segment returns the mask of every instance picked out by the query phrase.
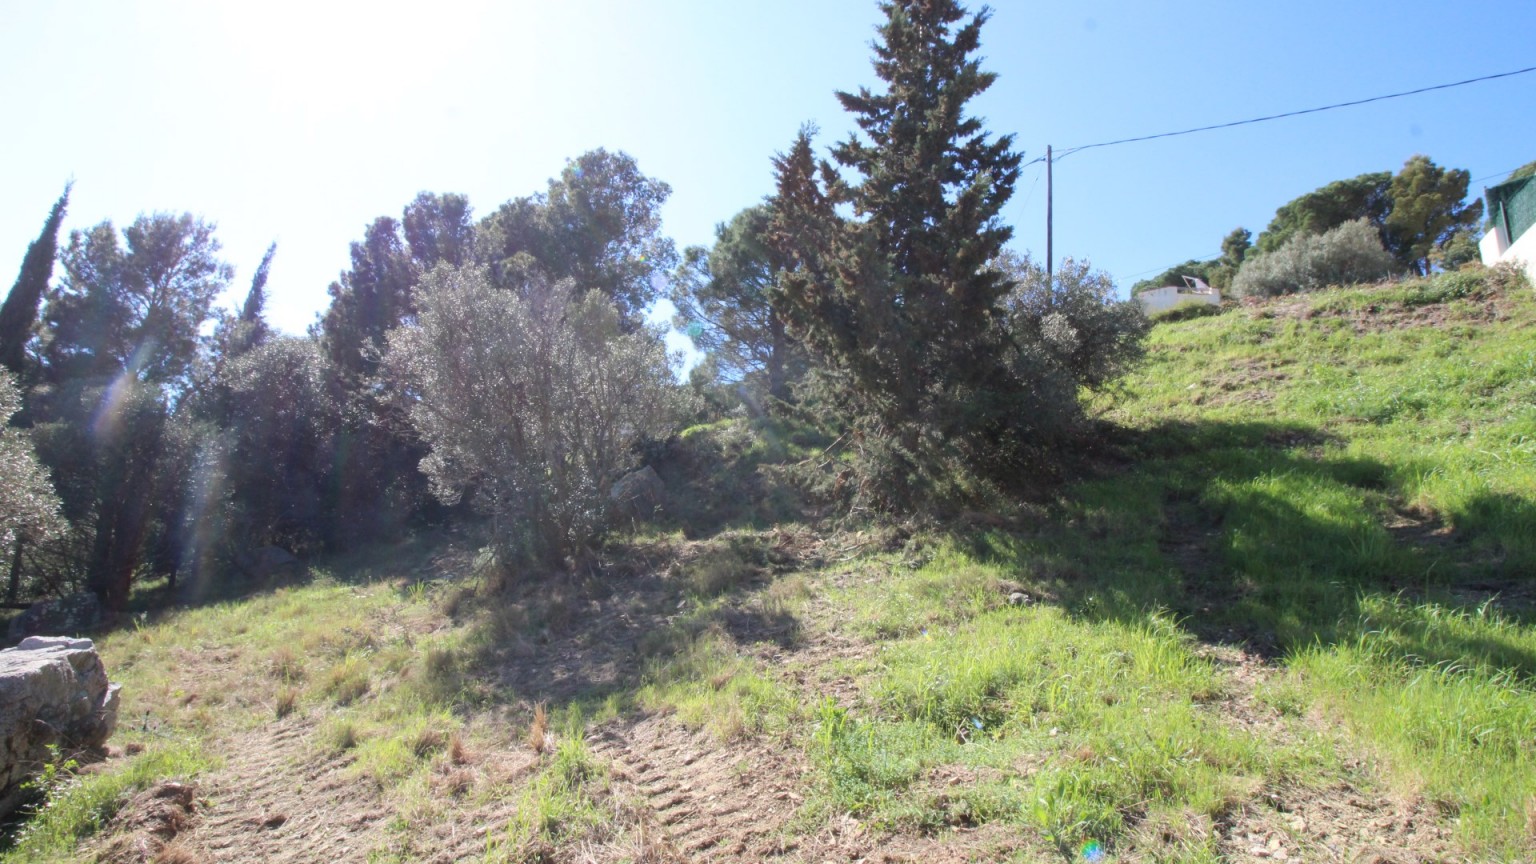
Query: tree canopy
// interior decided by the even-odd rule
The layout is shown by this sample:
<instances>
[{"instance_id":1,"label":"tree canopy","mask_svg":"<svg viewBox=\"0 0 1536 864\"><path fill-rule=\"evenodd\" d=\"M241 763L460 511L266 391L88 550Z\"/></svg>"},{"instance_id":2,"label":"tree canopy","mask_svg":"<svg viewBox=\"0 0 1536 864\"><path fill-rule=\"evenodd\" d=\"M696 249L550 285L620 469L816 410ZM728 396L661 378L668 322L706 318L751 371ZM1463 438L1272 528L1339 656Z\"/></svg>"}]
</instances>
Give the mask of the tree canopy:
<instances>
[{"instance_id":1,"label":"tree canopy","mask_svg":"<svg viewBox=\"0 0 1536 864\"><path fill-rule=\"evenodd\" d=\"M635 323L657 295L654 278L670 272L679 262L673 242L661 233L661 208L672 191L666 183L646 177L630 155L597 148L569 162L558 177L550 180L546 192L511 200L488 217L480 226L479 260L491 266L492 277L501 287L518 288L532 268L547 280L572 279L576 284L601 290L613 300L627 320Z\"/></svg>"},{"instance_id":2,"label":"tree canopy","mask_svg":"<svg viewBox=\"0 0 1536 864\"><path fill-rule=\"evenodd\" d=\"M1273 252L1298 233L1320 235L1347 222L1365 218L1385 236L1387 219L1392 209L1392 173L1384 171L1364 174L1345 180L1334 181L1318 189L1298 197L1279 208L1270 224L1258 237L1254 245L1259 253Z\"/></svg>"},{"instance_id":3,"label":"tree canopy","mask_svg":"<svg viewBox=\"0 0 1536 864\"><path fill-rule=\"evenodd\" d=\"M789 384L804 372L804 354L788 334L782 319L772 308L769 297L779 273L791 265L786 255L772 243L771 230L774 217L771 207L760 205L741 211L727 223L717 226L715 245L711 249L691 247L685 251L682 264L674 274L671 297L676 306L678 323L691 337L698 349L714 356L720 377L728 381L749 383L764 394L780 399L789 398Z\"/></svg>"},{"instance_id":4,"label":"tree canopy","mask_svg":"<svg viewBox=\"0 0 1536 864\"><path fill-rule=\"evenodd\" d=\"M1422 154L1409 159L1390 184L1392 209L1386 220L1386 228L1399 260L1421 274L1428 273L1436 251L1444 248L1459 234L1471 232L1483 217L1483 201L1479 198L1465 204L1471 174L1464 169L1444 169Z\"/></svg>"},{"instance_id":5,"label":"tree canopy","mask_svg":"<svg viewBox=\"0 0 1536 864\"><path fill-rule=\"evenodd\" d=\"M861 131L832 148L832 157L850 176L812 158L809 130L803 130L789 151L777 159L776 236L795 264L779 279L772 301L793 333L840 384L834 388L864 438L887 449L876 494L895 504L938 494L955 467L1016 464L1028 434L1020 398L1026 385L1009 374L998 305L1011 286L1005 274L988 267L1012 233L998 216L1013 190L1021 159L1008 135L992 137L966 106L996 80L975 58L987 11L968 16L957 2L884 2L873 67L884 88L836 94Z\"/></svg>"},{"instance_id":6,"label":"tree canopy","mask_svg":"<svg viewBox=\"0 0 1536 864\"><path fill-rule=\"evenodd\" d=\"M1402 269L1425 274L1459 236L1474 230L1484 208L1480 199L1464 205L1470 173L1463 169L1444 169L1422 154L1408 159L1398 173L1374 172L1328 184L1283 205L1254 245L1258 253L1272 253L1298 234L1322 235L1346 223L1364 218L1375 228L1384 247Z\"/></svg>"}]
</instances>

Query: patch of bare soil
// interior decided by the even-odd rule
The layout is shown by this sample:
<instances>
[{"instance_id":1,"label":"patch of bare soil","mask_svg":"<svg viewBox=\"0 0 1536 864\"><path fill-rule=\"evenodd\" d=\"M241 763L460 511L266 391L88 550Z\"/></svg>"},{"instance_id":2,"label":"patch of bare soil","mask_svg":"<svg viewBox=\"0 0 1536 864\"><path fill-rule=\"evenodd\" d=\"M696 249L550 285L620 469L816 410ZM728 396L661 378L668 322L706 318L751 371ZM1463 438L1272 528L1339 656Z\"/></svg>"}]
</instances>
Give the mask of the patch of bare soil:
<instances>
[{"instance_id":1,"label":"patch of bare soil","mask_svg":"<svg viewBox=\"0 0 1536 864\"><path fill-rule=\"evenodd\" d=\"M316 759L311 741L314 722L296 715L243 735L224 748L229 760L201 784L199 792L205 802L190 835L184 838L187 848L206 862L365 862L370 851L379 844L391 811L374 786L347 773L350 757Z\"/></svg>"},{"instance_id":2,"label":"patch of bare soil","mask_svg":"<svg viewBox=\"0 0 1536 864\"><path fill-rule=\"evenodd\" d=\"M1455 850L1451 826L1434 807L1421 800L1401 800L1372 796L1344 782L1322 790L1290 789L1273 792L1239 809L1218 828L1218 845L1226 860L1238 864L1281 861L1336 862L1343 864L1425 864L1464 860Z\"/></svg>"},{"instance_id":3,"label":"patch of bare soil","mask_svg":"<svg viewBox=\"0 0 1536 864\"><path fill-rule=\"evenodd\" d=\"M1245 302L1252 314L1303 320L1325 317L1342 319L1358 335L1402 329L1445 326L1453 324L1488 324L1508 318L1511 313L1512 300L1501 292L1491 292L1476 298L1474 303L1426 303L1422 305L1406 305L1396 300L1384 300L1378 304L1347 308L1316 308L1317 295L1300 295L1294 298L1271 300L1256 299Z\"/></svg>"},{"instance_id":4,"label":"patch of bare soil","mask_svg":"<svg viewBox=\"0 0 1536 864\"><path fill-rule=\"evenodd\" d=\"M804 839L798 860L805 862L863 862L867 864L957 864L1014 860L1014 854L1027 846L1017 831L998 824L989 824L974 828L958 826L929 835L890 834L871 830L857 820L845 815L832 821L817 833ZM1026 860L1048 860L1037 847L1036 855Z\"/></svg>"},{"instance_id":5,"label":"patch of bare soil","mask_svg":"<svg viewBox=\"0 0 1536 864\"><path fill-rule=\"evenodd\" d=\"M540 634L510 633L492 659L501 681L530 703L545 701L554 704L579 697L599 695L634 683L639 670L639 644L646 635L666 626L668 614L677 610L666 606L666 600L673 595L656 576L629 579L623 589L610 594L587 586L571 586L539 610L545 624Z\"/></svg>"},{"instance_id":6,"label":"patch of bare soil","mask_svg":"<svg viewBox=\"0 0 1536 864\"><path fill-rule=\"evenodd\" d=\"M797 780L804 769L799 754L787 748L771 748L756 741L739 741L726 746L703 732L690 731L665 714L609 723L593 732L590 743L592 754L610 763L618 792L629 795L671 847L687 861L757 860L785 855L799 845L783 829L803 800Z\"/></svg>"},{"instance_id":7,"label":"patch of bare soil","mask_svg":"<svg viewBox=\"0 0 1536 864\"><path fill-rule=\"evenodd\" d=\"M1202 400L1197 397L1196 404L1220 405L1269 402L1274 400L1274 389L1290 378L1290 373L1267 360L1259 358L1248 358L1231 362L1219 370L1214 370L1209 382L1219 392Z\"/></svg>"},{"instance_id":8,"label":"patch of bare soil","mask_svg":"<svg viewBox=\"0 0 1536 864\"><path fill-rule=\"evenodd\" d=\"M689 862L741 862L774 860L800 862L849 861L870 862L954 862L999 860L1022 843L1018 834L1002 826L956 827L927 836L876 831L846 815L833 819L812 834L798 835L796 818L804 801L806 762L801 752L762 740L722 743L701 732L687 730L666 714L612 722L592 733L591 752L611 764L617 793L628 798L668 854Z\"/></svg>"}]
</instances>

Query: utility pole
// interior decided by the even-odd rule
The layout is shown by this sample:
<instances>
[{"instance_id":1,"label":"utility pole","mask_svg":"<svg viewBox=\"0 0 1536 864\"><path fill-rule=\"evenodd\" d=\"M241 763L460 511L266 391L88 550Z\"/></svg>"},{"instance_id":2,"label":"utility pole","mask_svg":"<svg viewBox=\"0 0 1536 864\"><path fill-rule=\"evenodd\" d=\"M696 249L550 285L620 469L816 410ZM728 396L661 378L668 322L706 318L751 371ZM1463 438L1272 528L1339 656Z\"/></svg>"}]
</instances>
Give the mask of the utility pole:
<instances>
[{"instance_id":1,"label":"utility pole","mask_svg":"<svg viewBox=\"0 0 1536 864\"><path fill-rule=\"evenodd\" d=\"M1052 147L1047 145L1046 159L1047 173L1047 202L1046 225L1047 231L1046 252L1047 290L1053 290L1053 201L1052 178Z\"/></svg>"}]
</instances>

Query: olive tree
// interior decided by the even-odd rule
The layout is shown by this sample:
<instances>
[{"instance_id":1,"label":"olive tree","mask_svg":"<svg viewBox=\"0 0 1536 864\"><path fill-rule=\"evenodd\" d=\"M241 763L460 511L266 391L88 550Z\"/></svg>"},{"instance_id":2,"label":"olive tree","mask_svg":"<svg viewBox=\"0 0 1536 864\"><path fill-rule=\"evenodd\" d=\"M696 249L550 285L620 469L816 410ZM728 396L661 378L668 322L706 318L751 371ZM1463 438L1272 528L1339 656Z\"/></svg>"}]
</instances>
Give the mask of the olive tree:
<instances>
[{"instance_id":1,"label":"olive tree","mask_svg":"<svg viewBox=\"0 0 1536 864\"><path fill-rule=\"evenodd\" d=\"M635 445L644 438L667 435L681 407L682 391L673 381L659 332L627 327L616 303L600 290L580 291L570 282L529 282L517 290L494 287L486 267L441 267L428 274L418 289L419 320L390 334L386 365L410 397L409 417L431 451L421 464L437 495L451 505L467 494L492 515L499 553L514 560L555 566L582 553L604 528L608 488L635 463Z\"/></svg>"},{"instance_id":2,"label":"olive tree","mask_svg":"<svg viewBox=\"0 0 1536 864\"><path fill-rule=\"evenodd\" d=\"M1004 327L1021 362L1040 367L1034 377L1056 379L1051 389L1064 395L1055 410L1065 413L1078 409L1076 394L1080 388L1100 390L1129 370L1144 354L1143 339L1151 326L1137 301L1118 301L1116 287L1108 274L1094 269L1089 261L1065 258L1049 276L1041 264L1007 249L990 265L1008 276L1014 287L1003 299Z\"/></svg>"},{"instance_id":3,"label":"olive tree","mask_svg":"<svg viewBox=\"0 0 1536 864\"><path fill-rule=\"evenodd\" d=\"M18 601L22 553L28 544L45 540L62 532L64 524L61 518L59 501L45 471L37 458L26 431L9 425L9 420L21 408L21 399L8 371L0 369L0 475L7 479L0 485L0 553L7 555L8 573L5 602L14 603Z\"/></svg>"}]
</instances>

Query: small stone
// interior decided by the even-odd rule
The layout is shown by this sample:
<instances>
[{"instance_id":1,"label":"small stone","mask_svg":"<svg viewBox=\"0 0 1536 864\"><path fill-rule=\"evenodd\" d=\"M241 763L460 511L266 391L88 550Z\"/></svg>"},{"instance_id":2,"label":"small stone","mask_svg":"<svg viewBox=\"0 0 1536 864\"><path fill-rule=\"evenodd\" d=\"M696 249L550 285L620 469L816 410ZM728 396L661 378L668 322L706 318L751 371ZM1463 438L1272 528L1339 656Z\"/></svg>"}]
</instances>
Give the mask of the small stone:
<instances>
[{"instance_id":1,"label":"small stone","mask_svg":"<svg viewBox=\"0 0 1536 864\"><path fill-rule=\"evenodd\" d=\"M1289 851L1282 847L1273 853L1273 859L1281 861L1285 861L1289 859Z\"/></svg>"}]
</instances>

